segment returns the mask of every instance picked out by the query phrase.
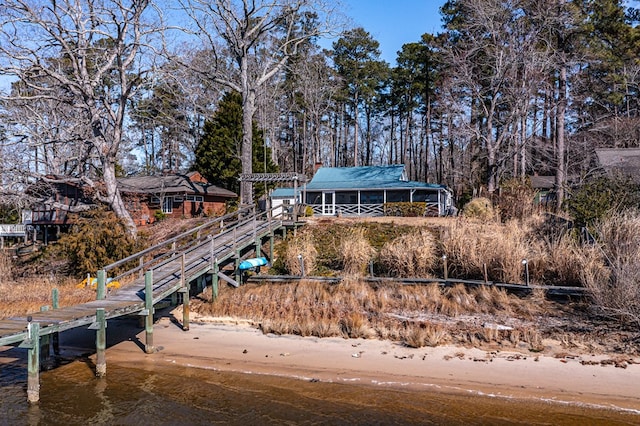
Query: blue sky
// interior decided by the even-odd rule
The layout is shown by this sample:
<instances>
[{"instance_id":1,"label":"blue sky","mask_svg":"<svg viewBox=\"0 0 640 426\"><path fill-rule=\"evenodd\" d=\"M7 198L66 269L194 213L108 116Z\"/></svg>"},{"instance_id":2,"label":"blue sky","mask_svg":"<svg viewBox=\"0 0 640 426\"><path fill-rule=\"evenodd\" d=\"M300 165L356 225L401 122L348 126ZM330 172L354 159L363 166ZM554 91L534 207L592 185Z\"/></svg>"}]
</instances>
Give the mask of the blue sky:
<instances>
[{"instance_id":1,"label":"blue sky","mask_svg":"<svg viewBox=\"0 0 640 426\"><path fill-rule=\"evenodd\" d=\"M403 44L419 41L422 34L427 33L436 33L441 32L441 18L438 10L445 2L445 0L341 0L345 6L344 13L351 18L354 27L362 27L370 33L372 37L380 43L381 57L393 66L397 55Z\"/></svg>"}]
</instances>

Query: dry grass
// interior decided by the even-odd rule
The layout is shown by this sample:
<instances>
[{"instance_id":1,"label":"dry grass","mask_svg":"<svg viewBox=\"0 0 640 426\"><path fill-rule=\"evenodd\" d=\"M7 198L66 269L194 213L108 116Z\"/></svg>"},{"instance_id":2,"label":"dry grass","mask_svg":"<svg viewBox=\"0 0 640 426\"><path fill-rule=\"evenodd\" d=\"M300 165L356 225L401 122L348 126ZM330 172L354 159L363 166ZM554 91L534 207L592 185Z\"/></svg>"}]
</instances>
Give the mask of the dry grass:
<instances>
[{"instance_id":1,"label":"dry grass","mask_svg":"<svg viewBox=\"0 0 640 426\"><path fill-rule=\"evenodd\" d=\"M419 324L412 326L408 326L403 336L403 341L406 346L416 348L425 347L423 346L435 347L447 343L449 340L450 336L448 332L442 325L436 324Z\"/></svg>"},{"instance_id":2,"label":"dry grass","mask_svg":"<svg viewBox=\"0 0 640 426\"><path fill-rule=\"evenodd\" d=\"M419 277L427 275L432 269L436 261L437 257L436 244L434 236L426 230L420 229L413 233L409 234L403 235L385 244L382 248L380 254L380 261L387 271L389 271L393 276L406 277Z\"/></svg>"},{"instance_id":3,"label":"dry grass","mask_svg":"<svg viewBox=\"0 0 640 426\"><path fill-rule=\"evenodd\" d=\"M302 271L302 267L300 263L300 256L304 263L305 275L311 275L317 266L317 261L318 253L315 247L311 233L305 232L301 232L289 242L284 258L285 265L290 274L295 275L301 275Z\"/></svg>"},{"instance_id":4,"label":"dry grass","mask_svg":"<svg viewBox=\"0 0 640 426\"><path fill-rule=\"evenodd\" d=\"M12 262L11 257L4 252L0 250L0 283L6 282L12 279Z\"/></svg>"},{"instance_id":5,"label":"dry grass","mask_svg":"<svg viewBox=\"0 0 640 426\"><path fill-rule=\"evenodd\" d=\"M640 211L635 210L623 213L614 213L595 226L599 245L591 251L591 256L587 258L589 268L583 267L584 285L590 290L596 305L600 310L625 322L631 322L640 327Z\"/></svg>"},{"instance_id":6,"label":"dry grass","mask_svg":"<svg viewBox=\"0 0 640 426\"><path fill-rule=\"evenodd\" d=\"M0 281L0 319L21 316L25 314L39 311L41 307L46 306L52 307L52 289L57 288L59 292L59 306L61 307L74 305L87 302L95 299L95 291L90 289L80 289L76 288L77 280L65 277L56 277L48 279L39 278L37 279L23 279L16 281Z\"/></svg>"},{"instance_id":7,"label":"dry grass","mask_svg":"<svg viewBox=\"0 0 640 426\"><path fill-rule=\"evenodd\" d=\"M339 256L343 266L343 272L347 275L360 275L364 273L370 261L375 256L375 251L365 234L365 228L361 227L350 228L348 233L341 238Z\"/></svg>"},{"instance_id":8,"label":"dry grass","mask_svg":"<svg viewBox=\"0 0 640 426\"><path fill-rule=\"evenodd\" d=\"M437 285L368 284L362 280L352 276L335 285L311 281L303 281L285 284L249 284L236 289L221 287L216 303L212 304L208 301L209 289L192 304L192 310L207 315L248 319L258 324L263 332L268 333L325 337L378 338L398 341L412 347L435 346L452 342L459 344L500 344L505 340L509 346L519 343L525 334L525 330L509 335L508 331L483 329L472 323L462 326L457 318L472 315L493 315L497 318L506 318L515 315L525 318L548 312L546 305L551 303L540 299L541 294L527 298L520 298L493 287L468 288L462 285L442 288ZM424 317L433 318L416 320Z\"/></svg>"},{"instance_id":9,"label":"dry grass","mask_svg":"<svg viewBox=\"0 0 640 426\"><path fill-rule=\"evenodd\" d=\"M526 230L514 220L503 225L494 223L474 224L461 219L445 230L441 241L444 253L447 257L451 270L459 277L482 279L484 275L484 265L486 264L488 279L492 281L503 282L523 282L523 269L522 260L530 258L532 254L531 245Z\"/></svg>"},{"instance_id":10,"label":"dry grass","mask_svg":"<svg viewBox=\"0 0 640 426\"><path fill-rule=\"evenodd\" d=\"M494 209L491 201L487 198L482 197L478 197L471 200L464 206L462 214L467 218L477 219L483 221L492 221L497 219L497 215Z\"/></svg>"}]
</instances>

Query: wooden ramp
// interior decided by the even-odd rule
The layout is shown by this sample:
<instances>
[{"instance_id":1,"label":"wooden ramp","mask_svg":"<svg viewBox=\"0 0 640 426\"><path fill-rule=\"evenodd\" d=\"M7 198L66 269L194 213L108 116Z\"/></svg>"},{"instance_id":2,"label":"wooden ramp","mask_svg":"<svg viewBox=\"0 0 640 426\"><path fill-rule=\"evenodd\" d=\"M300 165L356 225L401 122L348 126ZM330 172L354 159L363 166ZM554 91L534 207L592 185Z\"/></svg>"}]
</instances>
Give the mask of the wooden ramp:
<instances>
[{"instance_id":1,"label":"wooden ramp","mask_svg":"<svg viewBox=\"0 0 640 426\"><path fill-rule=\"evenodd\" d=\"M97 300L82 304L56 309L56 302L54 297L53 308L21 317L0 320L0 346L17 344L29 349L29 381L27 393L30 401L37 401L39 385L31 380L39 371L40 346L43 340L48 344L50 334L57 338L57 333L82 326L88 326L97 330L98 376L101 362L100 332L104 335L107 319L138 313L145 317L148 345L151 340L153 321L153 306L171 295L182 294L185 314L183 327L188 330L188 301L191 282L209 273L215 286L223 268L235 272L242 258L255 252L259 256L265 238L269 238L272 252L274 233L286 228L281 218L272 217L271 212L255 214L252 209L245 209L213 220L150 248L108 266L97 272ZM122 284L121 288L107 291L107 280L116 280Z\"/></svg>"}]
</instances>

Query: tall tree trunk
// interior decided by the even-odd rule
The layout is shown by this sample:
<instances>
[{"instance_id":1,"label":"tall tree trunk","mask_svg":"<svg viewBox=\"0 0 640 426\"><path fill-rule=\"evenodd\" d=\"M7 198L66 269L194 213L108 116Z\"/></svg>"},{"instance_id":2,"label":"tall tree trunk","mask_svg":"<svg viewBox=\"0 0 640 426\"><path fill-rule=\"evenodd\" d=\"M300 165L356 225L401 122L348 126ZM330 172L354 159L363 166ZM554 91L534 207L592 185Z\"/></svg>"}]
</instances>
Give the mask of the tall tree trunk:
<instances>
[{"instance_id":1,"label":"tall tree trunk","mask_svg":"<svg viewBox=\"0 0 640 426\"><path fill-rule=\"evenodd\" d=\"M243 90L243 114L242 119L243 131L241 151L242 174L250 174L253 172L252 167L252 143L253 135L252 120L255 109L255 101L256 97L254 89ZM240 191L240 206L247 206L253 204L253 183L242 180Z\"/></svg>"},{"instance_id":2,"label":"tall tree trunk","mask_svg":"<svg viewBox=\"0 0 640 426\"><path fill-rule=\"evenodd\" d=\"M558 84L558 104L556 122L556 138L557 142L556 163L557 164L555 180L557 200L556 211L560 211L565 197L566 171L565 170L565 153L566 149L565 138L565 120L567 101L566 93L567 75L567 70L565 65L560 68Z\"/></svg>"},{"instance_id":3,"label":"tall tree trunk","mask_svg":"<svg viewBox=\"0 0 640 426\"><path fill-rule=\"evenodd\" d=\"M356 168L359 164L358 158L359 154L358 145L359 141L358 140L358 130L359 132L358 125L358 93L356 92L354 96L354 161L354 165Z\"/></svg>"}]
</instances>

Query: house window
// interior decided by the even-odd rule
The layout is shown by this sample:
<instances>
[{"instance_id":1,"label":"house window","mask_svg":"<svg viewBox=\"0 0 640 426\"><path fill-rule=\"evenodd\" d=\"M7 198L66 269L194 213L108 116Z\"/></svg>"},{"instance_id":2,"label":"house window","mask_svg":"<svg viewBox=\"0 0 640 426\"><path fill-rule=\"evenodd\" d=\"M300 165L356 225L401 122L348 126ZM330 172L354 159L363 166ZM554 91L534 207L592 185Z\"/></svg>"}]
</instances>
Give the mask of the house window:
<instances>
[{"instance_id":1,"label":"house window","mask_svg":"<svg viewBox=\"0 0 640 426\"><path fill-rule=\"evenodd\" d=\"M185 197L186 201L195 202L203 202L203 196L200 196L188 195Z\"/></svg>"},{"instance_id":2,"label":"house window","mask_svg":"<svg viewBox=\"0 0 640 426\"><path fill-rule=\"evenodd\" d=\"M163 199L162 206L162 212L168 214L172 213L173 205L173 197L166 197Z\"/></svg>"},{"instance_id":3,"label":"house window","mask_svg":"<svg viewBox=\"0 0 640 426\"><path fill-rule=\"evenodd\" d=\"M384 204L384 195L383 191L362 191L360 195L360 204Z\"/></svg>"},{"instance_id":4,"label":"house window","mask_svg":"<svg viewBox=\"0 0 640 426\"><path fill-rule=\"evenodd\" d=\"M438 192L424 191L419 190L414 193L412 198L413 202L438 202Z\"/></svg>"},{"instance_id":5,"label":"house window","mask_svg":"<svg viewBox=\"0 0 640 426\"><path fill-rule=\"evenodd\" d=\"M387 197L386 201L387 203L396 202L408 202L410 201L409 196L409 191L407 190L390 190L392 191L387 191Z\"/></svg>"},{"instance_id":6,"label":"house window","mask_svg":"<svg viewBox=\"0 0 640 426\"><path fill-rule=\"evenodd\" d=\"M306 199L307 197L307 204L314 205L321 205L322 203L321 193L319 192L307 192Z\"/></svg>"},{"instance_id":7,"label":"house window","mask_svg":"<svg viewBox=\"0 0 640 426\"><path fill-rule=\"evenodd\" d=\"M358 203L358 199L357 192L336 192L336 204L356 204Z\"/></svg>"}]
</instances>

